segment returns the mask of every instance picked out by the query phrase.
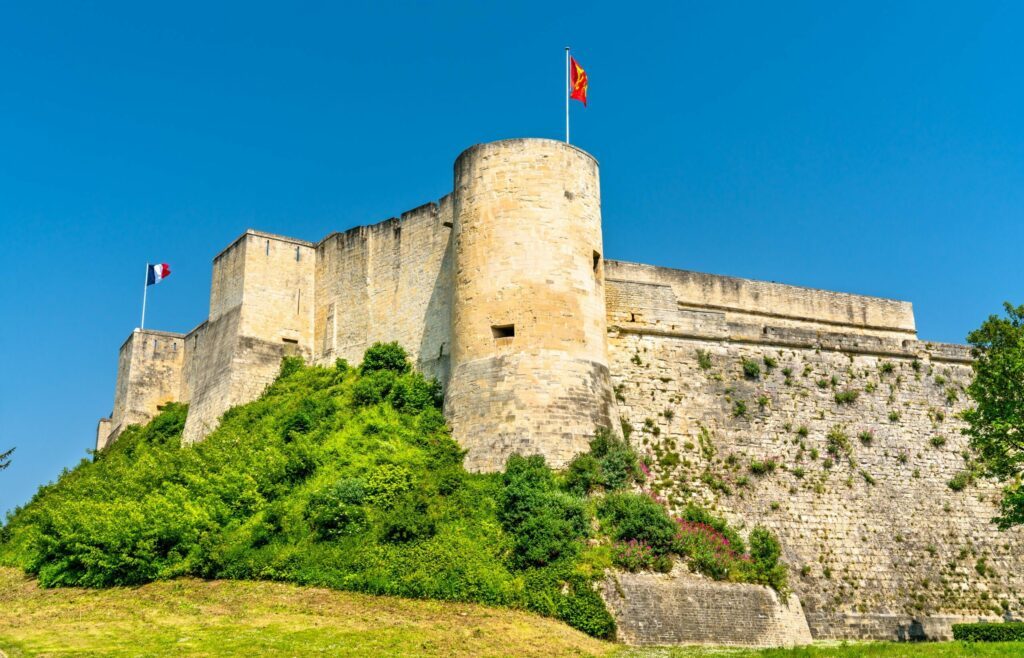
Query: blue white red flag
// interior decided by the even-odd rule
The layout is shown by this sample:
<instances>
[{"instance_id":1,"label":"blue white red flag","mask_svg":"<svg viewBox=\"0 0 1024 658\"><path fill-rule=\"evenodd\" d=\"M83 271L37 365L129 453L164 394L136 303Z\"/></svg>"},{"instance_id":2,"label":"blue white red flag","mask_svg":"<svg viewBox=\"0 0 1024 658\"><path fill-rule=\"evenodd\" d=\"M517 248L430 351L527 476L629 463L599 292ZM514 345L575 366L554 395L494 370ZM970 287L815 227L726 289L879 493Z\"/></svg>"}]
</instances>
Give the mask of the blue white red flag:
<instances>
[{"instance_id":1,"label":"blue white red flag","mask_svg":"<svg viewBox=\"0 0 1024 658\"><path fill-rule=\"evenodd\" d=\"M169 265L165 263L161 264L150 264L149 266L147 278L147 286L156 284L160 282L165 278L170 275L171 271Z\"/></svg>"}]
</instances>

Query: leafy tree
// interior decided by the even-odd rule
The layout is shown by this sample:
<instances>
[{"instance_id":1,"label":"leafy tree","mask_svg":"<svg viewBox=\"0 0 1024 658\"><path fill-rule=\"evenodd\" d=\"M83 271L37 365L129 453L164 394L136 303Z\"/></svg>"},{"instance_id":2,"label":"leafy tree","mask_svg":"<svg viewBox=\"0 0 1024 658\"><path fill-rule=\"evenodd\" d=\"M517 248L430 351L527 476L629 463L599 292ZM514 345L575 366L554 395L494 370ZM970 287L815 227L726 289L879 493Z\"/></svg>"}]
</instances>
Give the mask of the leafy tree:
<instances>
[{"instance_id":1,"label":"leafy tree","mask_svg":"<svg viewBox=\"0 0 1024 658\"><path fill-rule=\"evenodd\" d=\"M0 454L0 471L4 470L10 466L11 461L10 457L15 450L15 448L12 448Z\"/></svg>"},{"instance_id":2,"label":"leafy tree","mask_svg":"<svg viewBox=\"0 0 1024 658\"><path fill-rule=\"evenodd\" d=\"M1006 318L992 315L976 330L971 332L967 339L972 347L974 378L967 391L975 405L962 415L968 425L963 432L970 437L970 443L986 473L1005 483L1000 514L994 521L1003 529L1024 523L1024 487L1021 480L1024 475L1024 305L1015 307L1005 303Z\"/></svg>"}]
</instances>

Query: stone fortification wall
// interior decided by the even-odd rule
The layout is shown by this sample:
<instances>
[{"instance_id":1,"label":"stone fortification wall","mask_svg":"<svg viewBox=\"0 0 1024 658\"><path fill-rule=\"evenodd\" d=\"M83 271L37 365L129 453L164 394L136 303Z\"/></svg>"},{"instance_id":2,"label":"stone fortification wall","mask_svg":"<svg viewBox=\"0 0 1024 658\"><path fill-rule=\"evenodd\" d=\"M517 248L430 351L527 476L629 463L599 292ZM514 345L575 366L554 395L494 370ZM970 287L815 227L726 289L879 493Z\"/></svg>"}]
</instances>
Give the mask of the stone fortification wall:
<instances>
[{"instance_id":1,"label":"stone fortification wall","mask_svg":"<svg viewBox=\"0 0 1024 658\"><path fill-rule=\"evenodd\" d=\"M186 371L180 399L191 403L182 440L188 443L201 439L215 428L221 415L232 406L255 399L276 376L283 356L293 354L311 358L313 338L315 250L309 242L248 230L214 259L209 319L185 337Z\"/></svg>"},{"instance_id":2,"label":"stone fortification wall","mask_svg":"<svg viewBox=\"0 0 1024 658\"><path fill-rule=\"evenodd\" d=\"M329 364L339 357L358 364L366 349L375 342L397 341L404 346L421 372L446 382L450 350L451 256L452 199L448 195L438 202L425 205L392 219L370 226L362 226L326 237L316 247L316 336L313 344L316 360Z\"/></svg>"},{"instance_id":3,"label":"stone fortification wall","mask_svg":"<svg viewBox=\"0 0 1024 658\"><path fill-rule=\"evenodd\" d=\"M179 399L185 355L183 337L179 334L150 330L135 330L122 345L119 352L117 382L113 410L110 418L100 422L97 429L97 450L101 449L114 440L128 425L148 422L160 406Z\"/></svg>"},{"instance_id":4,"label":"stone fortification wall","mask_svg":"<svg viewBox=\"0 0 1024 658\"><path fill-rule=\"evenodd\" d=\"M555 467L562 466L577 453L585 450L596 425L611 425L613 406L606 357L606 334L598 163L589 154L561 142L525 138L478 145L464 152L456 161L454 197L454 297L452 311L452 370L444 405L456 440L468 450L466 464L472 470L498 470L511 453L544 454Z\"/></svg>"},{"instance_id":5,"label":"stone fortification wall","mask_svg":"<svg viewBox=\"0 0 1024 658\"><path fill-rule=\"evenodd\" d=\"M914 338L916 334L912 305L908 302L800 287L796 286L616 261L609 261L606 275L608 279L631 283L641 296L650 295L662 301L654 307L659 308L667 299L674 312L677 308L721 313L727 323L742 319L780 327L817 328L845 333L881 335L899 339ZM616 294L637 294L634 290L625 290L620 287Z\"/></svg>"},{"instance_id":6,"label":"stone fortification wall","mask_svg":"<svg viewBox=\"0 0 1024 658\"><path fill-rule=\"evenodd\" d=\"M958 414L967 402L964 390L970 379L969 352L962 346L932 344L898 336L892 325L913 326L905 317L870 319L870 333L859 320L873 314L853 312L849 327L835 324L779 326L772 317L743 309L695 310L675 297L674 287L620 279L607 281L611 371L622 417L634 428L632 440L653 462L652 488L675 508L693 499L716 508L737 524L763 524L779 534L794 590L800 596L814 637L945 638L953 621L996 615L1005 604L1017 613L1024 608L1024 559L1021 530L1000 533L989 520L996 514L997 487L972 475ZM852 298L846 302L850 308L886 308L888 301ZM608 268L619 274L630 268Z\"/></svg>"},{"instance_id":7,"label":"stone fortification wall","mask_svg":"<svg viewBox=\"0 0 1024 658\"><path fill-rule=\"evenodd\" d=\"M811 644L812 638L797 595L791 593L785 602L771 588L755 585L712 581L686 573L678 568L669 574L616 572L601 583L601 594L616 620L618 640L631 645L702 645L760 647L788 647Z\"/></svg>"}]
</instances>

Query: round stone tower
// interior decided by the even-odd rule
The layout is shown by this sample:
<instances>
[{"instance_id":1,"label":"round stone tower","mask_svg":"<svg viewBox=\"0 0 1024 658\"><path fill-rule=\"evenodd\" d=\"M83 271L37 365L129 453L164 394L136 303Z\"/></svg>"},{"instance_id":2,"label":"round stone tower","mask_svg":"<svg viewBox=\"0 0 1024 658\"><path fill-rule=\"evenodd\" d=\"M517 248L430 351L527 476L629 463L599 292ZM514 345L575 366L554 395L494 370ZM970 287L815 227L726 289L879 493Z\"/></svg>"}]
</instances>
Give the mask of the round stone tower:
<instances>
[{"instance_id":1,"label":"round stone tower","mask_svg":"<svg viewBox=\"0 0 1024 658\"><path fill-rule=\"evenodd\" d=\"M542 139L512 139L470 147L455 162L453 243L454 247L451 370L445 402L455 439L467 450L466 467L479 471L499 470L512 453L544 455L552 466L560 467L585 449L597 426L611 426L614 411L606 348L607 339L598 162L586 152L558 141Z\"/></svg>"}]
</instances>

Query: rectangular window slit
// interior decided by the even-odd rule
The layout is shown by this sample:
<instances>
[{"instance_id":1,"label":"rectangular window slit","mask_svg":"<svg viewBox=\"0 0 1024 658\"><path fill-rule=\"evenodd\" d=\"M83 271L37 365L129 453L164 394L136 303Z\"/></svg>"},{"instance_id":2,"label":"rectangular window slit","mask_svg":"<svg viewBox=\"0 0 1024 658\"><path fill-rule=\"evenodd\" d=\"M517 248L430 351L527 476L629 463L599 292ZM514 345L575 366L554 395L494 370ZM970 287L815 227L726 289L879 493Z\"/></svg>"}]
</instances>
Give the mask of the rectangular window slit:
<instances>
[{"instance_id":1,"label":"rectangular window slit","mask_svg":"<svg viewBox=\"0 0 1024 658\"><path fill-rule=\"evenodd\" d=\"M593 251L593 271L597 273L600 262L601 256L597 251Z\"/></svg>"},{"instance_id":2,"label":"rectangular window slit","mask_svg":"<svg viewBox=\"0 0 1024 658\"><path fill-rule=\"evenodd\" d=\"M284 338L281 340L285 343L290 344L297 344L299 340L295 339L288 338Z\"/></svg>"},{"instance_id":3,"label":"rectangular window slit","mask_svg":"<svg viewBox=\"0 0 1024 658\"><path fill-rule=\"evenodd\" d=\"M492 325L492 334L495 339L515 337L515 328L514 324L509 324L507 325Z\"/></svg>"}]
</instances>

